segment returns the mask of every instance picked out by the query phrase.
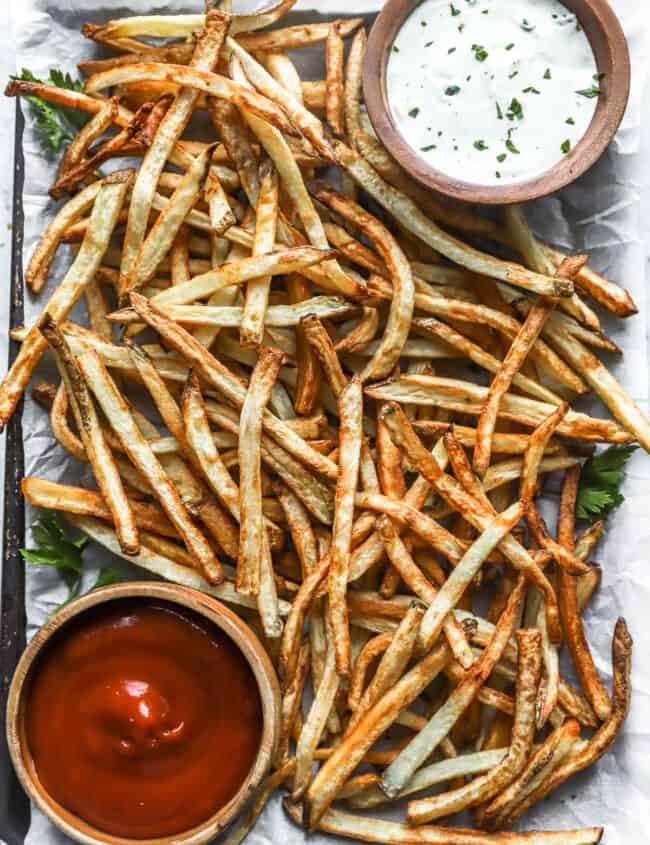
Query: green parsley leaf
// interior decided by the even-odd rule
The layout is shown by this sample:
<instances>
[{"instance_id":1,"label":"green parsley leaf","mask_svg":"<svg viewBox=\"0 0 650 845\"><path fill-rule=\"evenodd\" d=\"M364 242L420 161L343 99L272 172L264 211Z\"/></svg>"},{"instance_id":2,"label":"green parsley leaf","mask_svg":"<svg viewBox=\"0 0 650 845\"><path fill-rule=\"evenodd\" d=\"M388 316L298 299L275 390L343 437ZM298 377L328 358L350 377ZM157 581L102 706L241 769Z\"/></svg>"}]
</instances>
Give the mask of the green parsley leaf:
<instances>
[{"instance_id":1,"label":"green parsley leaf","mask_svg":"<svg viewBox=\"0 0 650 845\"><path fill-rule=\"evenodd\" d=\"M506 148L511 152L515 154L520 154L520 152L516 147L511 139L512 138L508 138L505 143Z\"/></svg>"},{"instance_id":2,"label":"green parsley leaf","mask_svg":"<svg viewBox=\"0 0 650 845\"><path fill-rule=\"evenodd\" d=\"M445 94L448 96L453 96L457 95L460 91L461 90L459 86L455 85L451 86L448 86L445 90Z\"/></svg>"},{"instance_id":3,"label":"green parsley leaf","mask_svg":"<svg viewBox=\"0 0 650 845\"><path fill-rule=\"evenodd\" d=\"M89 541L87 535L75 540L70 539L55 513L44 510L39 513L39 520L31 529L37 545L32 549L21 549L22 558L29 564L50 566L56 568L68 589L68 596L60 608L78 596L80 592L84 567L82 557L83 551ZM93 589L121 580L121 574L115 566L108 566L101 569Z\"/></svg>"},{"instance_id":4,"label":"green parsley leaf","mask_svg":"<svg viewBox=\"0 0 650 845\"><path fill-rule=\"evenodd\" d=\"M503 118L503 113L500 106L498 102L496 104L496 108L497 118L500 120L504 119Z\"/></svg>"},{"instance_id":5,"label":"green parsley leaf","mask_svg":"<svg viewBox=\"0 0 650 845\"><path fill-rule=\"evenodd\" d=\"M515 46L512 42L505 46L505 48L508 52L509 51Z\"/></svg>"},{"instance_id":6,"label":"green parsley leaf","mask_svg":"<svg viewBox=\"0 0 650 845\"><path fill-rule=\"evenodd\" d=\"M473 44L472 49L474 52L475 59L480 62L485 61L489 54L481 45Z\"/></svg>"},{"instance_id":7,"label":"green parsley leaf","mask_svg":"<svg viewBox=\"0 0 650 845\"><path fill-rule=\"evenodd\" d=\"M464 23L460 23L457 28L460 33L462 33L465 27L465 25Z\"/></svg>"},{"instance_id":8,"label":"green parsley leaf","mask_svg":"<svg viewBox=\"0 0 650 845\"><path fill-rule=\"evenodd\" d=\"M456 51L457 48L456 47L452 47L448 49L448 54L450 54Z\"/></svg>"},{"instance_id":9,"label":"green parsley leaf","mask_svg":"<svg viewBox=\"0 0 650 845\"><path fill-rule=\"evenodd\" d=\"M450 7L451 15L453 16L457 16L461 14L461 11L452 4L454 3L450 3Z\"/></svg>"},{"instance_id":10,"label":"green parsley leaf","mask_svg":"<svg viewBox=\"0 0 650 845\"><path fill-rule=\"evenodd\" d=\"M575 125L575 120L571 117L569 117L565 122L566 124L571 125Z\"/></svg>"},{"instance_id":11,"label":"green parsley leaf","mask_svg":"<svg viewBox=\"0 0 650 845\"><path fill-rule=\"evenodd\" d=\"M528 86L527 88L523 89L523 93L531 93L539 95L541 92L533 86Z\"/></svg>"},{"instance_id":12,"label":"green parsley leaf","mask_svg":"<svg viewBox=\"0 0 650 845\"><path fill-rule=\"evenodd\" d=\"M519 72L520 71L516 70L509 74L508 78L511 79L517 76Z\"/></svg>"},{"instance_id":13,"label":"green parsley leaf","mask_svg":"<svg viewBox=\"0 0 650 845\"><path fill-rule=\"evenodd\" d=\"M615 444L587 461L582 470L576 505L576 517L593 523L596 519L606 517L611 510L619 506L625 500L619 490L625 476L625 464L638 447L630 444Z\"/></svg>"},{"instance_id":14,"label":"green parsley leaf","mask_svg":"<svg viewBox=\"0 0 650 845\"><path fill-rule=\"evenodd\" d=\"M95 583L91 589L97 589L101 587L120 582L123 580L121 571L117 567L109 565L101 568Z\"/></svg>"},{"instance_id":15,"label":"green parsley leaf","mask_svg":"<svg viewBox=\"0 0 650 845\"><path fill-rule=\"evenodd\" d=\"M531 32L535 29L535 25L530 23L527 19L524 18L521 23L520 25L523 30L527 32Z\"/></svg>"},{"instance_id":16,"label":"green parsley leaf","mask_svg":"<svg viewBox=\"0 0 650 845\"><path fill-rule=\"evenodd\" d=\"M576 93L587 98L594 98L599 96L601 92L600 87L596 85L592 85L591 88L578 90L574 93Z\"/></svg>"},{"instance_id":17,"label":"green parsley leaf","mask_svg":"<svg viewBox=\"0 0 650 845\"><path fill-rule=\"evenodd\" d=\"M488 149L487 145L483 139L479 139L479 140L474 141L473 145L475 149L480 150L478 151L483 151Z\"/></svg>"},{"instance_id":18,"label":"green parsley leaf","mask_svg":"<svg viewBox=\"0 0 650 845\"><path fill-rule=\"evenodd\" d=\"M419 107L415 107L408 112L409 117L413 118L417 117L420 111Z\"/></svg>"},{"instance_id":19,"label":"green parsley leaf","mask_svg":"<svg viewBox=\"0 0 650 845\"><path fill-rule=\"evenodd\" d=\"M393 52L398 53L401 51L397 45L393 45Z\"/></svg>"},{"instance_id":20,"label":"green parsley leaf","mask_svg":"<svg viewBox=\"0 0 650 845\"><path fill-rule=\"evenodd\" d=\"M501 178L501 174L500 171L495 171L495 173L496 177L500 179Z\"/></svg>"},{"instance_id":21,"label":"green parsley leaf","mask_svg":"<svg viewBox=\"0 0 650 845\"><path fill-rule=\"evenodd\" d=\"M508 108L507 116L509 120L519 119L518 120L523 119L523 108L520 102L515 98L513 98Z\"/></svg>"},{"instance_id":22,"label":"green parsley leaf","mask_svg":"<svg viewBox=\"0 0 650 845\"><path fill-rule=\"evenodd\" d=\"M507 157L508 156L504 153L500 153L496 158L497 158L497 162L498 160L501 164Z\"/></svg>"},{"instance_id":23,"label":"green parsley leaf","mask_svg":"<svg viewBox=\"0 0 650 845\"><path fill-rule=\"evenodd\" d=\"M570 139L566 139L561 145L561 149L564 154L568 154L570 151L571 147L571 143Z\"/></svg>"},{"instance_id":24,"label":"green parsley leaf","mask_svg":"<svg viewBox=\"0 0 650 845\"><path fill-rule=\"evenodd\" d=\"M430 144L428 145L420 148L420 150L424 152L428 152L432 150L437 148L437 144Z\"/></svg>"},{"instance_id":25,"label":"green parsley leaf","mask_svg":"<svg viewBox=\"0 0 650 845\"><path fill-rule=\"evenodd\" d=\"M551 72L550 68L547 68L544 73L543 78L548 80L552 78L551 76Z\"/></svg>"},{"instance_id":26,"label":"green parsley leaf","mask_svg":"<svg viewBox=\"0 0 650 845\"><path fill-rule=\"evenodd\" d=\"M35 130L42 146L48 151L54 153L60 150L64 142L72 140L78 132L89 120L91 116L80 111L64 106L44 101L38 97L30 95L26 97L30 105L31 112L35 119ZM48 84L71 91L82 92L83 88L81 83L59 69L53 68L44 84ZM43 84L43 80L38 79L29 69L24 69L19 77L13 77L19 80Z\"/></svg>"}]
</instances>

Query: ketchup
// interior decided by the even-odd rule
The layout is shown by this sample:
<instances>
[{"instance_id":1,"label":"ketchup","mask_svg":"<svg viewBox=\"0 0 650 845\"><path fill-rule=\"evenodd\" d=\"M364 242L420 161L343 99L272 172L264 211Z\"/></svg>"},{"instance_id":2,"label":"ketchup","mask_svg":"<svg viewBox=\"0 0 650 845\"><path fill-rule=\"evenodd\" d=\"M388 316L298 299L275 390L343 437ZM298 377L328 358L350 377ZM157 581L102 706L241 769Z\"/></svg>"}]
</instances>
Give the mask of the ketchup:
<instances>
[{"instance_id":1,"label":"ketchup","mask_svg":"<svg viewBox=\"0 0 650 845\"><path fill-rule=\"evenodd\" d=\"M258 687L245 657L228 636L202 617L158 600L135 599L113 602L84 614L59 632L35 666L26 705L27 739L39 778L47 792L64 807L103 832L124 837L144 839L181 833L207 820L236 794L252 767L261 742L262 710Z\"/></svg>"}]
</instances>

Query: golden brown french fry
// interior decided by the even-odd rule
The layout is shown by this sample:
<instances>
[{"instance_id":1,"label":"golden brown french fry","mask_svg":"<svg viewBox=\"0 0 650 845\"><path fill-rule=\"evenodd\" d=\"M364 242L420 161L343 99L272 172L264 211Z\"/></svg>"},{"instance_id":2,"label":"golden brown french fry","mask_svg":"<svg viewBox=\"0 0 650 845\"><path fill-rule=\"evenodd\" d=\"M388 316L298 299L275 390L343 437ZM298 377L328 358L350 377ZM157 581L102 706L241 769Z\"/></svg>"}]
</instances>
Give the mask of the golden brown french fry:
<instances>
[{"instance_id":1,"label":"golden brown french fry","mask_svg":"<svg viewBox=\"0 0 650 845\"><path fill-rule=\"evenodd\" d=\"M344 121L344 86L343 82L344 46L340 30L340 25L339 21L334 21L330 26L326 42L326 115L329 126L334 134L339 137L343 136L345 130Z\"/></svg>"},{"instance_id":2,"label":"golden brown french fry","mask_svg":"<svg viewBox=\"0 0 650 845\"><path fill-rule=\"evenodd\" d=\"M99 492L80 487L71 486L35 477L25 477L21 483L21 489L25 497L33 506L83 516L95 517L104 521L113 522L112 512ZM156 533L161 536L176 539L178 535L165 516L163 511L155 504L130 499L129 502L137 527L145 532Z\"/></svg>"},{"instance_id":3,"label":"golden brown french fry","mask_svg":"<svg viewBox=\"0 0 650 845\"><path fill-rule=\"evenodd\" d=\"M86 285L92 280L107 247L124 200L133 178L133 171L116 171L103 180L96 195L88 231L74 262L44 308L42 313L47 313L57 322L63 321L83 292ZM2 430L11 416L27 384L47 345L39 330L35 324L28 333L15 360L0 387L0 430Z\"/></svg>"},{"instance_id":4,"label":"golden brown french fry","mask_svg":"<svg viewBox=\"0 0 650 845\"><path fill-rule=\"evenodd\" d=\"M439 674L444 668L451 656L445 643L437 647L419 662L388 692L367 712L352 732L347 735L312 781L306 796L309 827L313 829L318 826L324 814L351 773L374 743L390 726L404 708L409 706L419 695Z\"/></svg>"},{"instance_id":5,"label":"golden brown french fry","mask_svg":"<svg viewBox=\"0 0 650 845\"><path fill-rule=\"evenodd\" d=\"M580 733L580 726L576 720L568 720L553 731L531 758L525 768L517 778L480 813L481 825L491 830L508 825L521 814L520 806L574 750Z\"/></svg>"},{"instance_id":6,"label":"golden brown french fry","mask_svg":"<svg viewBox=\"0 0 650 845\"><path fill-rule=\"evenodd\" d=\"M485 774L460 787L438 795L409 802L407 813L409 822L418 825L459 812L464 809L486 801L498 794L515 778L525 765L531 750L535 733L535 709L541 673L541 636L534 628L516 631L518 649L516 714L512 734L512 740L507 753L496 766ZM416 785L428 785L422 775Z\"/></svg>"},{"instance_id":7,"label":"golden brown french fry","mask_svg":"<svg viewBox=\"0 0 650 845\"><path fill-rule=\"evenodd\" d=\"M139 537L135 518L110 448L105 437L90 394L73 356L55 321L46 313L39 323L39 329L55 353L59 370L67 391L70 404L88 459L101 492L110 510L122 550L129 556L139 552Z\"/></svg>"},{"instance_id":8,"label":"golden brown french fry","mask_svg":"<svg viewBox=\"0 0 650 845\"><path fill-rule=\"evenodd\" d=\"M559 567L557 572L558 584L558 600L563 631L582 688L599 718L605 721L611 714L612 704L608 693L594 663L585 633L578 606L576 580L564 567ZM575 506L580 476L580 468L576 467L567 471L563 484L558 525L558 542L569 551L574 550Z\"/></svg>"},{"instance_id":9,"label":"golden brown french fry","mask_svg":"<svg viewBox=\"0 0 650 845\"><path fill-rule=\"evenodd\" d=\"M237 589L249 595L259 595L264 539L261 481L261 459L260 455L263 412L268 402L271 390L284 357L278 349L262 348L242 406L238 447L240 475L240 543L237 572Z\"/></svg>"},{"instance_id":10,"label":"golden brown french fry","mask_svg":"<svg viewBox=\"0 0 650 845\"><path fill-rule=\"evenodd\" d=\"M174 485L151 450L135 422L127 404L119 392L96 352L90 351L78 358L78 365L85 379L130 458L150 485L169 519L181 536L208 580L218 585L223 580L223 574L219 561L203 535L190 519Z\"/></svg>"},{"instance_id":11,"label":"golden brown french fry","mask_svg":"<svg viewBox=\"0 0 650 845\"><path fill-rule=\"evenodd\" d=\"M268 158L261 164L259 178L259 190L256 214L255 232L253 246L253 256L262 255L272 252L275 244L277 224L279 187L277 172ZM272 277L267 275L256 279L249 280L246 289L244 312L240 329L240 342L242 346L258 346L263 340L265 317Z\"/></svg>"},{"instance_id":12,"label":"golden brown french fry","mask_svg":"<svg viewBox=\"0 0 650 845\"><path fill-rule=\"evenodd\" d=\"M354 150L356 147L356 139L361 130L360 115L360 102L362 91L362 72L367 40L365 28L361 27L355 35L351 45L346 66L344 93L344 113L347 142Z\"/></svg>"},{"instance_id":13,"label":"golden brown french fry","mask_svg":"<svg viewBox=\"0 0 650 845\"><path fill-rule=\"evenodd\" d=\"M378 349L366 366L360 376L362 380L381 378L389 374L399 359L401 351L409 333L414 304L414 285L410 266L397 242L380 222L357 204L328 187L320 183L313 187L315 196L347 220L360 228L373 242L389 270L394 287L390 312L385 330Z\"/></svg>"},{"instance_id":14,"label":"golden brown french fry","mask_svg":"<svg viewBox=\"0 0 650 845\"><path fill-rule=\"evenodd\" d=\"M336 670L340 676L347 676L351 670L350 642L346 598L350 561L350 552L355 493L358 481L360 457L363 435L362 423L363 405L363 390L359 378L353 378L339 396L340 438L339 474L337 482L334 523L332 533L331 565L328 580L329 611L336 662Z\"/></svg>"},{"instance_id":15,"label":"golden brown french fry","mask_svg":"<svg viewBox=\"0 0 650 845\"><path fill-rule=\"evenodd\" d=\"M478 661L465 672L464 678L451 694L443 706L432 716L427 725L405 748L383 773L380 782L380 788L391 798L396 797L417 770L460 718L485 682L502 656L505 648L517 622L525 591L525 579L520 576L497 625L494 630L494 635Z\"/></svg>"},{"instance_id":16,"label":"golden brown french fry","mask_svg":"<svg viewBox=\"0 0 650 845\"><path fill-rule=\"evenodd\" d=\"M426 218L410 198L385 182L364 159L340 142L335 142L333 146L337 163L344 169L381 205L393 214L406 229L455 263L468 269L544 295L553 296L570 296L574 287L570 281L556 279L529 271L519 265L497 259L468 246L457 239L445 233L434 223Z\"/></svg>"}]
</instances>

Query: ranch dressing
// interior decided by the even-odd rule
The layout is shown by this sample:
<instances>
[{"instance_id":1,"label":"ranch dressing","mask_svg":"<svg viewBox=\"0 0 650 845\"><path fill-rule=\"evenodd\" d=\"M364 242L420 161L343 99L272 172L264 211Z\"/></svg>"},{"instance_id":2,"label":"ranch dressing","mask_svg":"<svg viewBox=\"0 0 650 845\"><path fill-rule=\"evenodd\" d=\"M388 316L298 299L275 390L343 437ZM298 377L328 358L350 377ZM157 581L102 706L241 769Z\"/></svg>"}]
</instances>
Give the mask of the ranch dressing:
<instances>
[{"instance_id":1,"label":"ranch dressing","mask_svg":"<svg viewBox=\"0 0 650 845\"><path fill-rule=\"evenodd\" d=\"M387 67L387 95L397 128L419 156L434 168L464 181L484 185L511 184L539 176L571 152L587 130L595 111L600 91L598 70L590 44L576 17L555 0L424 0L411 14L394 39Z\"/></svg>"}]
</instances>

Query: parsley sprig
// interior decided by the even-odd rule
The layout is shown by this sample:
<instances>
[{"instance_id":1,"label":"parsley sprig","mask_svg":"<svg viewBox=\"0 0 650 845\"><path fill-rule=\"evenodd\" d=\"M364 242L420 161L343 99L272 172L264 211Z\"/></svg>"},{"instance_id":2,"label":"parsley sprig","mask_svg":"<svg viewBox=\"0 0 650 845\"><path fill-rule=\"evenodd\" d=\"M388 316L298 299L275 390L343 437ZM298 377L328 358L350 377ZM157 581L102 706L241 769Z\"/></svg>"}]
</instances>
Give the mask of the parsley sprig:
<instances>
[{"instance_id":1,"label":"parsley sprig","mask_svg":"<svg viewBox=\"0 0 650 845\"><path fill-rule=\"evenodd\" d=\"M89 119L89 115L74 109L61 105L44 101L35 96L26 96L27 100L30 104L32 113L35 119L35 129L41 144L46 150L53 153L58 152L65 141L72 140ZM44 81L38 78L28 69L23 69L21 75L15 78L19 80L37 83L47 84L71 91L82 92L83 88L81 83L59 69L51 68L48 79Z\"/></svg>"},{"instance_id":2,"label":"parsley sprig","mask_svg":"<svg viewBox=\"0 0 650 845\"><path fill-rule=\"evenodd\" d=\"M55 567L68 589L68 597L57 610L78 596L81 589L84 566L82 557L84 549L89 541L88 536L83 536L77 540L70 539L55 513L41 510L38 522L31 528L37 546L32 549L21 549L21 554L26 563ZM91 589L93 589L120 581L122 576L119 570L113 566L105 566L100 569L97 580Z\"/></svg>"},{"instance_id":3,"label":"parsley sprig","mask_svg":"<svg viewBox=\"0 0 650 845\"><path fill-rule=\"evenodd\" d=\"M623 502L624 498L619 489L625 477L625 464L638 447L630 444L615 444L587 461L582 470L576 506L576 517L591 522L606 516Z\"/></svg>"}]
</instances>

